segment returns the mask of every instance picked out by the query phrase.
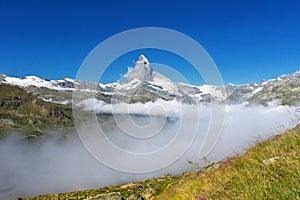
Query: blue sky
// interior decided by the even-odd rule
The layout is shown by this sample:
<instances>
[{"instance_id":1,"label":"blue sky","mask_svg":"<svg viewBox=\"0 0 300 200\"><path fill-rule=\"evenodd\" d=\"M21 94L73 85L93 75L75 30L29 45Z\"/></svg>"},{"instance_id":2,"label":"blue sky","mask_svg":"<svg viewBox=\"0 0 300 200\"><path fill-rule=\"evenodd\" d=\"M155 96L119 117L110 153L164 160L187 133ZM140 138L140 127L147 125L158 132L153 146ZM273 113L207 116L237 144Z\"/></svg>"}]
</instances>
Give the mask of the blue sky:
<instances>
[{"instance_id":1,"label":"blue sky","mask_svg":"<svg viewBox=\"0 0 300 200\"><path fill-rule=\"evenodd\" d=\"M109 37L125 30L141 27L163 27L179 31L193 38L203 46L213 59L217 65L225 83L241 84L276 77L282 74L294 72L300 68L300 1L258 0L231 0L227 1L205 0L180 0L168 1L154 0L148 1L138 0L103 0L99 1L93 0L82 1L76 0L48 1L28 0L24 1L8 0L0 0L0 72L11 76L22 77L28 75L35 75L50 79L58 79L66 77L74 78L83 60L94 47ZM149 58L150 62L162 63L173 67L187 77L191 83L197 85L202 84L202 80L191 70L187 66L182 66L183 62L171 58L172 56L160 51L142 50L123 56L112 65L103 77L102 82L109 82L119 79L139 53L145 53Z\"/></svg>"}]
</instances>

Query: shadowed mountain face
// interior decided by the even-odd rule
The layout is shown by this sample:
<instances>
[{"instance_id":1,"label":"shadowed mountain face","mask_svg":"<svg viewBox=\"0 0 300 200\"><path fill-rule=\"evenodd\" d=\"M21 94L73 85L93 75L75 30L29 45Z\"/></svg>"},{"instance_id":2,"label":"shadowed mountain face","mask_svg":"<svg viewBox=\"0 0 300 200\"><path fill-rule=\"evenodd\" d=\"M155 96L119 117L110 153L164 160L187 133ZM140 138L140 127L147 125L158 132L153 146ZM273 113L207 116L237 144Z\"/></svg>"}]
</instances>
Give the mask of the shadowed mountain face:
<instances>
[{"instance_id":1,"label":"shadowed mountain face","mask_svg":"<svg viewBox=\"0 0 300 200\"><path fill-rule=\"evenodd\" d=\"M124 77L127 81L102 84L78 81L67 78L60 80L47 80L33 76L28 76L24 78L15 78L4 75L0 75L0 84L7 84L19 86L30 92L34 95L45 100L54 102L67 104L72 101L72 91L77 90L82 91L82 95L94 93L96 98L107 103L112 103L125 102L130 103L154 101L158 99L162 99L167 101L174 100L187 104L212 103L212 102L233 104L240 103L247 101L251 103L266 104L271 101L275 100L282 104L294 105L300 102L300 71L291 74L283 75L275 79L269 80L265 80L259 83L251 83L243 85L231 85L219 86L207 85L197 86L180 83L175 83L165 76L152 69L149 60L143 55L141 55L133 68L129 68L128 72Z\"/></svg>"}]
</instances>

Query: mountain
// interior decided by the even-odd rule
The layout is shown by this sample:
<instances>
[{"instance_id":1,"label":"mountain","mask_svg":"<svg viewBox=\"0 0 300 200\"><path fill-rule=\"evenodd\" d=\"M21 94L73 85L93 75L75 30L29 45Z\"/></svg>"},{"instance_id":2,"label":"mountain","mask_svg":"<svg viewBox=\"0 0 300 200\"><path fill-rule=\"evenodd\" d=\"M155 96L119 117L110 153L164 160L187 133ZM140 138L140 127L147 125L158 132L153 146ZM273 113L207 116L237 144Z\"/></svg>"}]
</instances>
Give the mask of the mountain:
<instances>
[{"instance_id":1,"label":"mountain","mask_svg":"<svg viewBox=\"0 0 300 200\"><path fill-rule=\"evenodd\" d=\"M251 103L266 104L271 101L275 100L282 104L296 104L300 102L300 71L291 74L283 75L275 79L269 80L265 80L259 83L251 83L243 85L234 85L230 84L223 86L204 85L200 86L196 86L183 83L176 83L158 72L152 69L149 61L144 55L140 55L138 60L133 68L129 68L127 74L123 77L127 80L123 82L117 82L105 84L98 84L90 82L84 82L67 78L60 80L50 80L44 79L34 76L27 76L23 78L15 78L4 75L0 75L0 84L16 85L28 91L35 96L44 100L64 104L69 104L72 100L72 91L77 90L82 91L83 95L91 92L96 94L96 98L107 103L112 103L125 102L130 103L154 101L158 99L162 99L167 101L174 100L187 104L209 103L214 102L232 104L239 103L247 101Z\"/></svg>"},{"instance_id":2,"label":"mountain","mask_svg":"<svg viewBox=\"0 0 300 200\"><path fill-rule=\"evenodd\" d=\"M0 130L9 128L18 129L22 130L22 132L28 132L31 136L36 135L42 132L48 128L65 128L74 126L72 111L72 106L56 104L44 101L31 94L27 92L23 89L16 86L2 84L0 87ZM0 137L2 137L1 133Z\"/></svg>"},{"instance_id":3,"label":"mountain","mask_svg":"<svg viewBox=\"0 0 300 200\"><path fill-rule=\"evenodd\" d=\"M283 105L288 104L286 105L296 104L300 102L300 71L297 71L291 74L283 75L275 79L264 81L261 84L261 89L250 98L251 103L252 102L256 102L264 104L272 100L280 100Z\"/></svg>"}]
</instances>

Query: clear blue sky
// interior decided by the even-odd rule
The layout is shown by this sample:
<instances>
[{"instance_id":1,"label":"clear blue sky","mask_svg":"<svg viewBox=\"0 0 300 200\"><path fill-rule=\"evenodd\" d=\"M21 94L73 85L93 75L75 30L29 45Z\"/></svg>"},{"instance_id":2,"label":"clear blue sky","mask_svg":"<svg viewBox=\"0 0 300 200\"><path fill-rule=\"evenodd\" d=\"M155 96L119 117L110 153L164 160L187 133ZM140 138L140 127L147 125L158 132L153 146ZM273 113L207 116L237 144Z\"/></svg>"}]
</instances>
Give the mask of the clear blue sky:
<instances>
[{"instance_id":1,"label":"clear blue sky","mask_svg":"<svg viewBox=\"0 0 300 200\"><path fill-rule=\"evenodd\" d=\"M170 28L186 34L196 40L207 50L219 68L225 83L234 83L238 84L252 82L275 77L284 73L290 73L300 69L300 1L278 0L221 0L217 1L213 0L137 0L93 0L80 1L76 0L45 0L41 1L35 0L0 0L0 72L11 76L22 77L28 75L35 75L50 79L58 79L66 77L74 78L81 63L90 51L102 41L115 34L129 29L149 26ZM178 66L179 62L173 63L164 52L155 52L147 51L150 62L161 62L169 60L169 64L189 77L190 82L197 85L201 84L201 80L194 76L192 70L187 70L182 66ZM115 62L119 65L107 72L102 82L110 82L116 80L127 68L141 51L130 54Z\"/></svg>"}]
</instances>

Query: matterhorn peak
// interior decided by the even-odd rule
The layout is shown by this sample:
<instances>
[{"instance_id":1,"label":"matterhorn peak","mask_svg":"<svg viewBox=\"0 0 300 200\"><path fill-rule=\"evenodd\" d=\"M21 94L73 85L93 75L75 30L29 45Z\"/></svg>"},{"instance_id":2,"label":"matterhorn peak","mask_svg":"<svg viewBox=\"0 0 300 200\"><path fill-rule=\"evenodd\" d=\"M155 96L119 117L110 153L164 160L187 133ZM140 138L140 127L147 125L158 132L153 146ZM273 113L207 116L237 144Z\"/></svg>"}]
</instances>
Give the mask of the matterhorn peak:
<instances>
[{"instance_id":1,"label":"matterhorn peak","mask_svg":"<svg viewBox=\"0 0 300 200\"><path fill-rule=\"evenodd\" d=\"M142 64L149 64L149 62L147 58L142 54L141 56L140 54L138 61L137 60L136 64L144 63Z\"/></svg>"},{"instance_id":2,"label":"matterhorn peak","mask_svg":"<svg viewBox=\"0 0 300 200\"><path fill-rule=\"evenodd\" d=\"M134 67L130 69L126 75L127 79L127 81L130 81L134 79L138 79L141 81L152 81L153 79L153 69L152 69L148 60L144 55L140 55L137 62L136 60L136 62Z\"/></svg>"}]
</instances>

